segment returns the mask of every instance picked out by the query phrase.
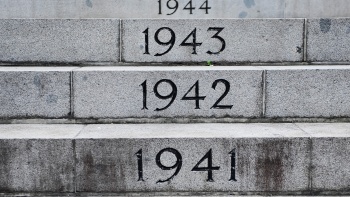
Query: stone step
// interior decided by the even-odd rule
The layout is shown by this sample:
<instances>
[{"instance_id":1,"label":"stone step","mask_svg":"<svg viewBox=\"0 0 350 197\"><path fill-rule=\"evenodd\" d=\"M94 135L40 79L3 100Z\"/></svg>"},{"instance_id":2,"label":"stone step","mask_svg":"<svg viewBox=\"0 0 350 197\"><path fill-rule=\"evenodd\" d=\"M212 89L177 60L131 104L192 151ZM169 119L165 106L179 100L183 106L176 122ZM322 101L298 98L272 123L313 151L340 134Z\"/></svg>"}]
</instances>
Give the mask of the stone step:
<instances>
[{"instance_id":1,"label":"stone step","mask_svg":"<svg viewBox=\"0 0 350 197\"><path fill-rule=\"evenodd\" d=\"M308 194L349 195L350 173L349 169L350 155L350 123L313 124L307 123L294 123L282 124L260 123L258 124L128 124L68 125L60 124L56 125L20 124L0 125L0 191L4 193L22 192L33 193L47 192L64 194L71 193L121 193L134 192L138 193L159 192L171 194L177 192L204 192L221 192L241 194L278 195L286 194L293 195Z\"/></svg>"},{"instance_id":2,"label":"stone step","mask_svg":"<svg viewBox=\"0 0 350 197\"><path fill-rule=\"evenodd\" d=\"M251 0L198 0L194 1L186 0L162 0L158 1L148 0L107 0L103 1L91 0L17 0L0 0L0 18L316 18L339 17L350 17L349 11L350 7L347 0ZM192 6L188 5L192 1Z\"/></svg>"},{"instance_id":3,"label":"stone step","mask_svg":"<svg viewBox=\"0 0 350 197\"><path fill-rule=\"evenodd\" d=\"M335 64L343 64L349 62L349 48L350 40L348 36L350 23L350 18L341 18L337 19L211 19L73 19L0 19L0 61L3 65L33 62L48 63L73 63L77 64L90 63L134 63L154 62L169 63L204 63L208 62L244 64L255 63L278 63L282 62L301 63L311 63L315 64L331 62Z\"/></svg>"},{"instance_id":4,"label":"stone step","mask_svg":"<svg viewBox=\"0 0 350 197\"><path fill-rule=\"evenodd\" d=\"M242 122L251 121L255 122L280 121L325 121L348 121L350 117L350 106L348 105L350 96L350 66L327 66L219 66L182 66L172 67L168 66L118 67L0 67L0 101L1 105L0 118L2 123L16 122L18 120L37 119L48 119L91 123L104 122L192 122Z\"/></svg>"}]
</instances>

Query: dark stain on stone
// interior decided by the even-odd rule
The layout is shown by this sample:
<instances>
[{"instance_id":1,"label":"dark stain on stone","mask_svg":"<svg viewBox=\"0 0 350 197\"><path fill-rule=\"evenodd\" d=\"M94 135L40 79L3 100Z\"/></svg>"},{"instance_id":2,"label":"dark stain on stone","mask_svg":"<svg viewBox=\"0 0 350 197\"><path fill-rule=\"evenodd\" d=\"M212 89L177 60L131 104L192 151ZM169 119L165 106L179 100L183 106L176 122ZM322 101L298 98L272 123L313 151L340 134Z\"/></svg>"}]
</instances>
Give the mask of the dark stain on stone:
<instances>
[{"instance_id":1,"label":"dark stain on stone","mask_svg":"<svg viewBox=\"0 0 350 197\"><path fill-rule=\"evenodd\" d=\"M321 32L326 33L330 31L331 25L331 19L320 19L320 26Z\"/></svg>"},{"instance_id":2,"label":"dark stain on stone","mask_svg":"<svg viewBox=\"0 0 350 197\"><path fill-rule=\"evenodd\" d=\"M33 147L32 142L33 141L28 141L28 143L26 145L26 150L30 151L31 152Z\"/></svg>"},{"instance_id":3,"label":"dark stain on stone","mask_svg":"<svg viewBox=\"0 0 350 197\"><path fill-rule=\"evenodd\" d=\"M36 75L34 78L34 82L33 80L34 85L38 88L40 97L42 97L44 94L45 83L49 83L44 79L44 83L42 80L40 76Z\"/></svg>"},{"instance_id":4,"label":"dark stain on stone","mask_svg":"<svg viewBox=\"0 0 350 197\"><path fill-rule=\"evenodd\" d=\"M11 191L10 184L12 183L11 174L11 169L10 165L12 165L11 160L11 155L14 155L14 151L11 147L11 144L9 140L0 140L0 185L0 191L3 192L14 192L12 191Z\"/></svg>"},{"instance_id":5,"label":"dark stain on stone","mask_svg":"<svg viewBox=\"0 0 350 197\"><path fill-rule=\"evenodd\" d=\"M347 29L346 34L349 34L350 32L350 25Z\"/></svg>"},{"instance_id":6,"label":"dark stain on stone","mask_svg":"<svg viewBox=\"0 0 350 197\"><path fill-rule=\"evenodd\" d=\"M251 7L255 6L255 0L244 0L244 3L247 8L251 8Z\"/></svg>"},{"instance_id":7,"label":"dark stain on stone","mask_svg":"<svg viewBox=\"0 0 350 197\"><path fill-rule=\"evenodd\" d=\"M91 9L93 6L93 5L91 1L92 0L86 0L86 6L90 7Z\"/></svg>"},{"instance_id":8,"label":"dark stain on stone","mask_svg":"<svg viewBox=\"0 0 350 197\"><path fill-rule=\"evenodd\" d=\"M248 13L244 11L239 14L239 18L246 18L248 14Z\"/></svg>"},{"instance_id":9,"label":"dark stain on stone","mask_svg":"<svg viewBox=\"0 0 350 197\"><path fill-rule=\"evenodd\" d=\"M94 189L93 180L94 173L95 169L94 161L91 151L84 156L82 160L83 160L83 170L85 175L84 177L84 181L83 186L84 184L85 188L90 188L88 189L92 190Z\"/></svg>"},{"instance_id":10,"label":"dark stain on stone","mask_svg":"<svg viewBox=\"0 0 350 197\"><path fill-rule=\"evenodd\" d=\"M297 46L296 49L297 49L297 53L299 53L299 55L302 51L302 48Z\"/></svg>"},{"instance_id":11,"label":"dark stain on stone","mask_svg":"<svg viewBox=\"0 0 350 197\"><path fill-rule=\"evenodd\" d=\"M284 164L285 166L284 161L285 157L283 156L287 153L284 153L286 148L290 146L288 142L277 142L269 140L258 145L260 151L257 159L256 168L257 177L256 178L256 183L262 190L267 191L281 191L283 188L283 183L285 180Z\"/></svg>"},{"instance_id":12,"label":"dark stain on stone","mask_svg":"<svg viewBox=\"0 0 350 197\"><path fill-rule=\"evenodd\" d=\"M57 103L58 99L58 96L57 95L53 95L51 94L47 96L46 102L50 104L54 104Z\"/></svg>"},{"instance_id":13,"label":"dark stain on stone","mask_svg":"<svg viewBox=\"0 0 350 197\"><path fill-rule=\"evenodd\" d=\"M39 89L41 86L41 81L39 76L35 76L34 79L34 85L38 87Z\"/></svg>"},{"instance_id":14,"label":"dark stain on stone","mask_svg":"<svg viewBox=\"0 0 350 197\"><path fill-rule=\"evenodd\" d=\"M117 162L120 178L119 176L120 181L118 182L122 185L118 186L121 187L118 189L122 192L126 192L125 188L127 188L126 183L126 177L125 172L127 168L124 165L122 161L118 160ZM117 180L116 181L117 183Z\"/></svg>"}]
</instances>

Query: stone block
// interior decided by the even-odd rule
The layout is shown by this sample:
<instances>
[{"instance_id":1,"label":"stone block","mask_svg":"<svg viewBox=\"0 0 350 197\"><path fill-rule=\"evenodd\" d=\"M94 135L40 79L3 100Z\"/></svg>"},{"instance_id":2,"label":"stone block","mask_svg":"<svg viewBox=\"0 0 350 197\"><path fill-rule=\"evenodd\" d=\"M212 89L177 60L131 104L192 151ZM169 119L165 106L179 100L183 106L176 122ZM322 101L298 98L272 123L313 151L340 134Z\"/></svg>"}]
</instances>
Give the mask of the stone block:
<instances>
[{"instance_id":1,"label":"stone block","mask_svg":"<svg viewBox=\"0 0 350 197\"><path fill-rule=\"evenodd\" d=\"M191 8L188 4L191 0L163 0L159 1L147 0L85 0L23 0L0 0L0 18L96 18L182 18L186 19L193 18L214 18L218 19L227 18L315 18L338 17L349 17L350 15L348 11L350 8L348 0L259 0L204 0L192 1L192 11L184 8Z\"/></svg>"},{"instance_id":2,"label":"stone block","mask_svg":"<svg viewBox=\"0 0 350 197\"><path fill-rule=\"evenodd\" d=\"M68 0L53 0L49 1L43 0L0 0L0 19L36 18L66 18L79 18L79 9L78 5L76 1Z\"/></svg>"},{"instance_id":3,"label":"stone block","mask_svg":"<svg viewBox=\"0 0 350 197\"><path fill-rule=\"evenodd\" d=\"M319 192L326 191L348 192L350 191L350 170L349 166L350 160L350 125L349 123L307 124L298 123L297 125L311 136L312 144L312 164L311 177L312 189Z\"/></svg>"},{"instance_id":4,"label":"stone block","mask_svg":"<svg viewBox=\"0 0 350 197\"><path fill-rule=\"evenodd\" d=\"M13 124L11 125L0 125L0 191L9 193L20 192L74 192L74 170L73 137L84 127L81 125L18 125Z\"/></svg>"},{"instance_id":5,"label":"stone block","mask_svg":"<svg viewBox=\"0 0 350 197\"><path fill-rule=\"evenodd\" d=\"M0 118L60 118L70 116L70 98L71 72L75 67L51 67L47 68L41 67L0 67L0 104L1 108L0 113Z\"/></svg>"},{"instance_id":6,"label":"stone block","mask_svg":"<svg viewBox=\"0 0 350 197\"><path fill-rule=\"evenodd\" d=\"M119 62L119 25L120 21L117 19L6 19L0 20L0 61L11 62L106 62Z\"/></svg>"},{"instance_id":7,"label":"stone block","mask_svg":"<svg viewBox=\"0 0 350 197\"><path fill-rule=\"evenodd\" d=\"M284 5L283 0L265 0L253 1L249 0L243 1L219 0L207 0L192 1L192 10L184 9L185 7L190 9L189 0L183 0L171 1L165 0L157 1L147 0L143 1L135 0L107 0L103 1L89 0L81 0L81 16L87 18L147 18L182 18L186 19L193 18L270 18L283 18L283 13Z\"/></svg>"},{"instance_id":8,"label":"stone block","mask_svg":"<svg viewBox=\"0 0 350 197\"><path fill-rule=\"evenodd\" d=\"M183 20L139 19L131 19L127 20L122 20L122 61L129 62L205 62L209 61L226 62L294 62L303 60L303 44L304 20L300 19L251 19L247 20L233 19L222 19L218 20L212 19Z\"/></svg>"},{"instance_id":9,"label":"stone block","mask_svg":"<svg viewBox=\"0 0 350 197\"><path fill-rule=\"evenodd\" d=\"M350 48L348 47L350 44L350 39L349 35L350 31L350 19L346 18L332 18L326 18L322 19L311 19L307 20L307 61L322 62L350 62Z\"/></svg>"},{"instance_id":10,"label":"stone block","mask_svg":"<svg viewBox=\"0 0 350 197\"><path fill-rule=\"evenodd\" d=\"M284 2L285 6L283 10L284 10L284 18L319 18L350 17L349 12L350 6L348 0L331 0L333 1L325 0L285 0Z\"/></svg>"},{"instance_id":11,"label":"stone block","mask_svg":"<svg viewBox=\"0 0 350 197\"><path fill-rule=\"evenodd\" d=\"M262 70L252 67L206 67L201 67L89 67L81 68L74 71L74 109L75 117L80 118L146 118L167 117L171 118L226 117L259 117L262 112Z\"/></svg>"},{"instance_id":12,"label":"stone block","mask_svg":"<svg viewBox=\"0 0 350 197\"><path fill-rule=\"evenodd\" d=\"M77 137L76 142L77 164L77 192L202 192L217 192L224 191L228 192L269 191L290 191L304 191L308 189L309 141L304 132L292 124L183 124L122 125L88 125ZM292 132L294 137L288 137Z\"/></svg>"},{"instance_id":13,"label":"stone block","mask_svg":"<svg viewBox=\"0 0 350 197\"><path fill-rule=\"evenodd\" d=\"M350 117L350 106L348 105L350 96L349 82L350 72L349 68L346 66L300 66L287 68L279 67L266 67L266 117L322 117L326 118L343 117Z\"/></svg>"}]
</instances>

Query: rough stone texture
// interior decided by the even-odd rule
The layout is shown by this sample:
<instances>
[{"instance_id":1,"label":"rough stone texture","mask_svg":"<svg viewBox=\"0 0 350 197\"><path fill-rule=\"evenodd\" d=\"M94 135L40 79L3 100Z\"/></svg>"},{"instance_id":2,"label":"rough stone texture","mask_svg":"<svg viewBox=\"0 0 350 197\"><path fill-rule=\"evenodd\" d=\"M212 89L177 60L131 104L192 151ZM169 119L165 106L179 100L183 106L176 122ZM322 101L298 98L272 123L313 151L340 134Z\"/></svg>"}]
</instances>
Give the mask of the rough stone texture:
<instances>
[{"instance_id":1,"label":"rough stone texture","mask_svg":"<svg viewBox=\"0 0 350 197\"><path fill-rule=\"evenodd\" d=\"M78 4L76 0L72 1L73 0L49 0L51 1L43 0L0 0L0 18L4 19L15 18L79 18L79 9Z\"/></svg>"},{"instance_id":2,"label":"rough stone texture","mask_svg":"<svg viewBox=\"0 0 350 197\"><path fill-rule=\"evenodd\" d=\"M348 0L253 0L209 0L208 5L211 9L208 10L208 14L203 10L199 9L205 1L204 0L192 1L194 9L190 15L189 10L182 10L190 0L177 0L179 6L175 14L170 14L175 10L171 10L166 7L167 0L162 0L162 7L161 14L159 14L159 6L158 1L148 0L105 0L101 1L97 0L37 0L0 0L0 18L301 18L342 17L350 17ZM169 6L176 6L174 2L169 2Z\"/></svg>"},{"instance_id":3,"label":"rough stone texture","mask_svg":"<svg viewBox=\"0 0 350 197\"><path fill-rule=\"evenodd\" d=\"M350 71L348 66L332 66L331 68L328 66L304 66L302 67L288 67L288 69L275 67L266 67L266 117L324 117L328 118L339 117L346 117L350 116L350 108L349 104L350 92L350 81L349 83Z\"/></svg>"},{"instance_id":4,"label":"rough stone texture","mask_svg":"<svg viewBox=\"0 0 350 197\"><path fill-rule=\"evenodd\" d=\"M0 21L0 61L15 62L29 62L33 61L54 62L91 62L104 61L119 62L119 20L117 19L53 19L4 19Z\"/></svg>"},{"instance_id":5,"label":"rough stone texture","mask_svg":"<svg viewBox=\"0 0 350 197\"><path fill-rule=\"evenodd\" d=\"M0 192L74 192L74 164L73 145L72 138L84 127L80 125L0 125Z\"/></svg>"},{"instance_id":6,"label":"rough stone texture","mask_svg":"<svg viewBox=\"0 0 350 197\"><path fill-rule=\"evenodd\" d=\"M293 194L307 193L311 191L338 195L349 193L349 151L350 123L299 123L295 124L287 123L252 123L250 124L116 124L81 125L18 124L0 125L0 195L10 196L25 192L33 193L46 192L50 195L62 196L58 192L74 192L75 185L78 192L95 192L84 194L93 196L97 194L115 192L129 194L128 192L143 194L142 192L159 192L167 195L182 192L190 194L225 192L251 192L258 194L275 192ZM156 162L156 156L163 148L174 148L180 152L182 159L181 171L168 183L155 183L161 179L166 179L175 173L176 168L169 170L161 170ZM210 149L212 150L212 167L221 167L212 171L213 182L207 182L208 171L192 171L193 168ZM176 157L171 152L165 151L160 156L160 162L165 166L173 166L176 162ZM231 174L231 155L229 152L235 148L236 181L229 181ZM138 181L138 158L136 154L142 148L143 181ZM208 167L208 159L204 159L199 167ZM76 179L74 179L74 165L76 165Z\"/></svg>"},{"instance_id":7,"label":"rough stone texture","mask_svg":"<svg viewBox=\"0 0 350 197\"><path fill-rule=\"evenodd\" d=\"M350 15L349 11L350 7L348 0L293 0L284 0L285 4L284 13L284 17L287 18L316 18L337 17L349 17Z\"/></svg>"},{"instance_id":8,"label":"rough stone texture","mask_svg":"<svg viewBox=\"0 0 350 197\"><path fill-rule=\"evenodd\" d=\"M345 62L350 62L350 48L348 47L350 44L350 19L342 19L311 19L307 21L307 61L314 61L322 62L326 61Z\"/></svg>"},{"instance_id":9,"label":"rough stone texture","mask_svg":"<svg viewBox=\"0 0 350 197\"><path fill-rule=\"evenodd\" d=\"M73 139L84 127L84 125L78 124L0 124L0 139L41 139L39 140L46 139Z\"/></svg>"},{"instance_id":10,"label":"rough stone texture","mask_svg":"<svg viewBox=\"0 0 350 197\"><path fill-rule=\"evenodd\" d=\"M0 118L34 118L38 117L43 118L58 118L70 116L70 87L71 75L70 71L74 69L73 67L64 67L66 68L54 67L47 68L39 67L0 67L0 104L1 108L0 113Z\"/></svg>"},{"instance_id":11,"label":"rough stone texture","mask_svg":"<svg viewBox=\"0 0 350 197\"><path fill-rule=\"evenodd\" d=\"M350 157L350 142L349 138L331 138L316 138L312 140L313 146L313 158L312 163L314 168L312 172L312 189L320 191L335 190L340 192L343 191L350 191L350 171L349 167Z\"/></svg>"},{"instance_id":12,"label":"rough stone texture","mask_svg":"<svg viewBox=\"0 0 350 197\"><path fill-rule=\"evenodd\" d=\"M259 117L262 111L262 70L252 67L141 67L85 67L74 71L74 105L75 117L80 118L116 118L139 117L184 117L188 118L203 117ZM154 89L155 84L163 79L167 79L172 81L176 85L177 93L175 100L167 109L157 111L156 108L161 109L168 105L171 100L171 96L167 99L161 99L156 96ZM224 83L218 82L215 89L211 88L216 79L226 79L230 84L229 91L218 105L232 105L232 108L220 109L211 108L216 102L225 92L225 87ZM194 97L196 88L192 86L198 81L198 96L205 96L204 100L199 100L199 109L196 109L196 100L181 100L186 93L193 87L186 97ZM158 93L163 96L171 95L173 89L169 82L161 82L158 86ZM147 109L143 109L143 100L144 96L142 83L147 80Z\"/></svg>"},{"instance_id":13,"label":"rough stone texture","mask_svg":"<svg viewBox=\"0 0 350 197\"><path fill-rule=\"evenodd\" d=\"M302 61L303 57L303 34L304 20L300 19L257 19L243 20L235 19L207 20L203 19L193 20L133 20L122 20L122 61L131 62L204 62L208 61L231 62L271 62L294 61ZM156 31L163 27L167 27L173 30L176 37L173 48L166 54L159 57L154 55L164 53L170 45L163 46L156 43L155 38ZM203 43L195 48L197 54L193 54L193 46L179 46L195 28L196 30L196 43ZM207 51L219 52L223 45L219 38L211 38L218 32L215 30L207 31L211 27L215 27L224 28L218 35L224 40L226 45L224 50L218 54L208 54ZM159 32L159 41L165 43L171 40L170 30L164 29ZM148 28L149 54L145 54L145 33L143 33ZM193 36L189 36L185 43L193 43Z\"/></svg>"},{"instance_id":14,"label":"rough stone texture","mask_svg":"<svg viewBox=\"0 0 350 197\"><path fill-rule=\"evenodd\" d=\"M77 165L77 192L140 192L144 191L151 192L169 192L176 191L189 192L204 191L208 192L219 191L304 191L308 189L308 166L309 162L308 155L309 140L304 133L292 124L286 124L277 126L273 124L257 124L253 126L246 124L195 124L191 125L89 125L81 132L76 141ZM167 179L175 172L176 168L169 170L161 170L156 163L156 155L164 148L174 148L181 154L182 160L181 171L169 182L157 183L157 181ZM221 168L212 172L213 182L207 182L208 171L191 171L194 167L209 150L212 150L212 166ZM169 167L176 163L176 158L174 154L166 151L159 157L162 165ZM229 152L235 148L236 153L236 181L229 181L231 173L231 156ZM143 181L138 181L138 165L136 153L142 148L143 172ZM290 139L283 133L292 132L296 135ZM208 166L206 158L198 167L204 167ZM184 131L169 139L169 135L175 135L175 130Z\"/></svg>"},{"instance_id":15,"label":"rough stone texture","mask_svg":"<svg viewBox=\"0 0 350 197\"><path fill-rule=\"evenodd\" d=\"M350 123L340 123L336 124L296 124L306 132L311 135L312 143L312 171L311 175L312 179L312 187L314 191L329 191L331 190L339 192L350 191L350 170L349 166L350 160Z\"/></svg>"}]
</instances>

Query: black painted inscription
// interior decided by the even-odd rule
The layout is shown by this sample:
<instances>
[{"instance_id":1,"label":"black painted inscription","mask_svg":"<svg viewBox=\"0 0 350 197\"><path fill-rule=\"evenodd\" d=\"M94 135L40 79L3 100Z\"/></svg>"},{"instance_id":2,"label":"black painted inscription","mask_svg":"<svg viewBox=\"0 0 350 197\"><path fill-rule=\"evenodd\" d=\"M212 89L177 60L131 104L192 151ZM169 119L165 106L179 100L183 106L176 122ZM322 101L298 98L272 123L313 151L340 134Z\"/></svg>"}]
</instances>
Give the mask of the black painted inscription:
<instances>
[{"instance_id":1,"label":"black painted inscription","mask_svg":"<svg viewBox=\"0 0 350 197\"><path fill-rule=\"evenodd\" d=\"M224 84L225 88L225 91L224 92L220 97L214 104L211 108L212 110L212 108L217 109L230 109L234 106L232 105L222 105L218 104L225 98L228 93L230 89L230 83L226 80L222 79L218 79L217 81L216 79L212 85L212 89L213 87L214 91L218 83L220 83Z\"/></svg>"},{"instance_id":2,"label":"black painted inscription","mask_svg":"<svg viewBox=\"0 0 350 197\"><path fill-rule=\"evenodd\" d=\"M175 100L177 96L177 89L178 91L176 84L172 81L168 79L162 79L157 82L156 83L153 88L153 91L156 97L162 100L168 100L170 99L169 103L165 106L161 108L157 108L153 111L160 111L165 110L170 107ZM200 106L200 102L201 100L205 100L206 96L200 95L199 86L199 80L197 80L182 97L181 100L188 101L195 101L195 105L194 109L201 109ZM219 103L226 97L230 90L230 84L227 80L223 79L216 79L212 84L212 89L214 89L215 90L218 85L219 84L223 84L225 88L225 90L223 93L213 105L210 109L232 109L233 105L223 105ZM143 99L142 100L143 105L142 110L148 110L147 103L147 80L146 80L139 86L142 86ZM163 95L159 93L158 88L160 84L167 84L168 87L170 87L170 91L167 95ZM194 96L189 96L189 94L193 94L194 91Z\"/></svg>"},{"instance_id":3,"label":"black painted inscription","mask_svg":"<svg viewBox=\"0 0 350 197\"><path fill-rule=\"evenodd\" d=\"M163 0L158 0L158 14L161 15L163 14L162 9L165 4L168 11L169 9L169 13L166 13L166 15L171 15L178 11L179 6L180 6L178 1L176 0L169 0L161 1ZM184 6L182 10L188 11L191 15L194 13L197 8L195 6L193 2L195 2L197 1L189 0L187 4ZM211 7L209 7L209 0L205 0L198 9L201 10L205 10L205 14L207 14L209 13L209 9L211 9ZM183 6L182 4L181 6ZM165 2L167 3L164 3Z\"/></svg>"},{"instance_id":4,"label":"black painted inscription","mask_svg":"<svg viewBox=\"0 0 350 197\"><path fill-rule=\"evenodd\" d=\"M166 149L162 149L156 156L156 162L157 166L163 170L171 170L175 168L177 168L176 169L173 175L167 179L163 180L158 180L157 183L160 183L169 181L172 179L178 174L181 169L182 165L182 157L180 153L175 149L171 148L164 148ZM164 166L161 162L160 158L161 156L164 152L169 152L173 153L176 157L176 161L174 165L170 166Z\"/></svg>"},{"instance_id":5,"label":"black painted inscription","mask_svg":"<svg viewBox=\"0 0 350 197\"><path fill-rule=\"evenodd\" d=\"M143 165L142 160L143 162L142 155L142 149L139 150L139 151L135 153L136 157L137 157L138 167L138 181L144 181L143 176Z\"/></svg>"},{"instance_id":6,"label":"black painted inscription","mask_svg":"<svg viewBox=\"0 0 350 197\"><path fill-rule=\"evenodd\" d=\"M180 152L173 148L168 147L161 150L157 153L155 160L156 164L160 169L165 170L171 170L175 169L173 175L166 179L162 180L159 180L155 183L162 183L170 181L179 173L183 164L182 156ZM213 171L217 171L220 170L220 166L213 166L212 148L197 162L197 163L192 169L191 171L197 172L203 172L207 171L207 182L214 182ZM229 181L237 181L236 176L236 155L235 148L229 152L231 158L230 169L231 172ZM135 154L137 158L138 174L138 181L146 181L143 179L142 148ZM166 166L162 163L161 159L161 155L166 152L174 154L176 158L176 160L174 164L170 166ZM207 163L205 167L204 167L203 163Z\"/></svg>"},{"instance_id":7,"label":"black painted inscription","mask_svg":"<svg viewBox=\"0 0 350 197\"><path fill-rule=\"evenodd\" d=\"M206 171L208 172L208 176L207 181L210 182L214 182L213 177L213 170L219 170L220 168L219 166L213 167L212 160L212 149L210 149L200 160L193 168L191 171ZM200 165L204 160L207 160L207 167L199 167Z\"/></svg>"},{"instance_id":8,"label":"black painted inscription","mask_svg":"<svg viewBox=\"0 0 350 197\"><path fill-rule=\"evenodd\" d=\"M234 149L229 152L229 153L231 157L231 176L229 180L230 181L237 181L236 178L236 154L235 149Z\"/></svg>"},{"instance_id":9,"label":"black painted inscription","mask_svg":"<svg viewBox=\"0 0 350 197\"><path fill-rule=\"evenodd\" d=\"M153 56L162 56L166 54L171 51L175 44L176 39L176 35L175 33L171 28L167 27L162 27L157 30L156 31L154 35L154 41L159 45L164 46L168 46L167 50L161 53L157 53ZM197 42L197 28L194 28L184 39L179 46L189 47L189 45L193 49L191 54L197 55L197 47L199 47L203 44L201 42ZM221 45L220 49L217 51L212 52L210 50L206 52L207 54L214 55L220 54L226 48L226 44L225 39L218 35L223 31L224 27L209 27L206 32L215 31L217 32L210 38L216 39L220 41ZM144 34L145 38L145 50L143 54L147 55L151 55L149 51L149 28L146 28L142 33ZM167 32L170 36L169 40L163 41L162 42L159 38L159 34L163 31Z\"/></svg>"},{"instance_id":10,"label":"black painted inscription","mask_svg":"<svg viewBox=\"0 0 350 197\"><path fill-rule=\"evenodd\" d=\"M199 105L199 101L202 100L204 100L206 96L199 96L199 81L197 80L195 84L188 90L182 98L181 100L195 100L195 109L200 109ZM191 97L186 95L188 95L191 92L194 87L195 89L195 96Z\"/></svg>"}]
</instances>

